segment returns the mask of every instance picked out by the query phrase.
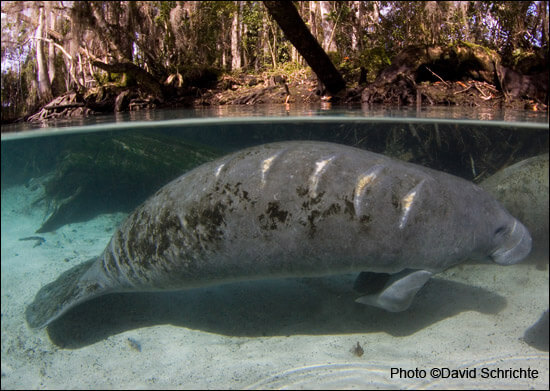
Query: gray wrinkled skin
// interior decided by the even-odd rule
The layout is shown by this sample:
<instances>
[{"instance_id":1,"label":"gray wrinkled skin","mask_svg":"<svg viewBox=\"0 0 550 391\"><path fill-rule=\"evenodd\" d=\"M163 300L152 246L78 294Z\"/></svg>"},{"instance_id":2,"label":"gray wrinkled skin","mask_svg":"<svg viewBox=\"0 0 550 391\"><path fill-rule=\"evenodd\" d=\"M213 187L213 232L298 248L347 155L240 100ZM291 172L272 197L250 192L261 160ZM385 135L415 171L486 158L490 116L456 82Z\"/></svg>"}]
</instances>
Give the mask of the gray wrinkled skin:
<instances>
[{"instance_id":1,"label":"gray wrinkled skin","mask_svg":"<svg viewBox=\"0 0 550 391\"><path fill-rule=\"evenodd\" d=\"M533 247L528 259L536 262L544 270L548 269L549 235L549 154L547 153L526 159L505 168L483 181L480 186L498 200L504 207L524 224L531 234L533 241Z\"/></svg>"},{"instance_id":2,"label":"gray wrinkled skin","mask_svg":"<svg viewBox=\"0 0 550 391\"><path fill-rule=\"evenodd\" d=\"M191 288L233 281L279 277L318 276L350 272L400 273L380 294L358 301L395 311L406 309L416 292L432 275L469 258L492 258L497 263L506 265L518 262L530 252L531 240L528 231L490 195L472 183L447 174L391 159L385 156L346 146L321 142L298 141L269 144L246 149L198 167L166 185L132 213L117 231L101 256L76 272L70 270L54 282L41 289L27 311L27 320L32 327L44 326L78 303L109 292Z\"/></svg>"}]
</instances>

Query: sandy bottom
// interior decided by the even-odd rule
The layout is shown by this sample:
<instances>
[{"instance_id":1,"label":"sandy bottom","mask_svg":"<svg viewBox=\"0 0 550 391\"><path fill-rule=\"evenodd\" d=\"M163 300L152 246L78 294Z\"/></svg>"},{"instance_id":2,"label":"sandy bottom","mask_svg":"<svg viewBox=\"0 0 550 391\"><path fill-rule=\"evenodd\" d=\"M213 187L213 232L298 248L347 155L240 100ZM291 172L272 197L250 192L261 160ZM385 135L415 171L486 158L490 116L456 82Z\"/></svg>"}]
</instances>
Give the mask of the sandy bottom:
<instances>
[{"instance_id":1,"label":"sandy bottom","mask_svg":"<svg viewBox=\"0 0 550 391\"><path fill-rule=\"evenodd\" d=\"M3 389L74 388L80 389L171 388L308 388L534 388L547 389L549 381L548 328L548 270L540 271L531 263L502 267L491 265L464 265L436 275L419 294L410 309L402 313L391 313L353 303L357 295L351 289L354 276L341 276L319 279L290 279L251 282L179 292L121 294L106 296L82 305L43 330L30 330L24 319L24 311L40 287L53 280L63 271L101 253L124 214L106 214L84 223L72 224L42 236L46 242L18 239L33 236L43 217L45 211L29 207L34 196L24 186L2 190L1 229L1 375ZM437 377L437 369L442 369L443 378Z\"/></svg>"}]
</instances>

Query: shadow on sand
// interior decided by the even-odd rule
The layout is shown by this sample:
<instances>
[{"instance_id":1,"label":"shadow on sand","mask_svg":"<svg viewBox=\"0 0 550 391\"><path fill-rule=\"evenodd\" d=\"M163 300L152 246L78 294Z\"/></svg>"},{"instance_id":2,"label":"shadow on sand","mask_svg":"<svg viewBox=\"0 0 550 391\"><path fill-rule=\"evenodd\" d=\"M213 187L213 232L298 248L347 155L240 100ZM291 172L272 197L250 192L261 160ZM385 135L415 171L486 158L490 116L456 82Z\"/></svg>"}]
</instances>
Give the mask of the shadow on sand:
<instances>
[{"instance_id":1,"label":"shadow on sand","mask_svg":"<svg viewBox=\"0 0 550 391\"><path fill-rule=\"evenodd\" d=\"M434 278L421 290L408 310L400 313L392 313L376 308L362 305L353 302L359 295L351 290L355 276L346 275L325 278L268 280L244 282L178 292L130 293L107 295L82 304L48 326L48 333L53 343L62 348L75 349L88 345L125 331L157 325L168 324L229 336L274 336L303 334L312 335L385 332L393 336L405 336L410 335L432 324L466 311L495 314L505 308L507 302L503 297L478 287L452 281Z\"/></svg>"}]
</instances>

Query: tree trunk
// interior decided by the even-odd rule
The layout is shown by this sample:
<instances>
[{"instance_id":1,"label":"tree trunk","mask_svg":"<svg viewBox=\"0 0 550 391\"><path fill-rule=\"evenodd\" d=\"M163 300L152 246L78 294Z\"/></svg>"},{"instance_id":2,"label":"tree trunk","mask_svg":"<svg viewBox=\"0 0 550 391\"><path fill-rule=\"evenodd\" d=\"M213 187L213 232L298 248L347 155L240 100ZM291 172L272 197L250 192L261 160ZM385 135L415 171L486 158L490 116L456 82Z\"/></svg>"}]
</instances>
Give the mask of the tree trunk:
<instances>
[{"instance_id":1,"label":"tree trunk","mask_svg":"<svg viewBox=\"0 0 550 391\"><path fill-rule=\"evenodd\" d=\"M232 65L231 70L240 70L242 65L241 60L241 47L240 43L242 38L241 35L241 24L240 17L242 2L236 0L236 8L235 13L233 17L231 31L231 45Z\"/></svg>"},{"instance_id":2,"label":"tree trunk","mask_svg":"<svg viewBox=\"0 0 550 391\"><path fill-rule=\"evenodd\" d=\"M228 69L228 65L226 53L226 38L227 34L226 33L226 29L225 18L222 18L221 23L221 35L220 33L221 38L218 41L217 47L220 53L221 57L220 62L221 60L221 68L224 69Z\"/></svg>"},{"instance_id":3,"label":"tree trunk","mask_svg":"<svg viewBox=\"0 0 550 391\"><path fill-rule=\"evenodd\" d=\"M321 17L322 44L323 49L328 52L332 52L336 51L336 47L333 41L332 37L332 33L335 27L335 24L329 18L332 9L330 2L326 1L319 2L319 6Z\"/></svg>"},{"instance_id":4,"label":"tree trunk","mask_svg":"<svg viewBox=\"0 0 550 391\"><path fill-rule=\"evenodd\" d=\"M270 22L269 26L271 32L273 36L273 44L271 44L271 42L269 38L269 34L267 34L267 42L272 61L272 64L275 69L277 66L277 57L275 52L276 50L276 44L277 34L274 28Z\"/></svg>"},{"instance_id":5,"label":"tree trunk","mask_svg":"<svg viewBox=\"0 0 550 391\"><path fill-rule=\"evenodd\" d=\"M318 24L318 2L316 1L310 1L309 4L309 21L306 17L306 21L309 22L310 30L311 34L318 40L320 38Z\"/></svg>"},{"instance_id":6,"label":"tree trunk","mask_svg":"<svg viewBox=\"0 0 550 391\"><path fill-rule=\"evenodd\" d=\"M55 66L55 48L54 43L51 39L48 44L48 75L50 83L52 85L54 80L56 71ZM55 21L56 15L51 11L52 2L45 2L45 11L48 13L45 15L46 27L49 23L49 29L55 31Z\"/></svg>"},{"instance_id":7,"label":"tree trunk","mask_svg":"<svg viewBox=\"0 0 550 391\"><path fill-rule=\"evenodd\" d=\"M352 14L353 32L351 38L351 48L353 52L359 51L359 53L362 49L361 45L362 41L361 37L363 29L362 28L363 14L363 10L361 6L362 1L354 1L352 7Z\"/></svg>"},{"instance_id":8,"label":"tree trunk","mask_svg":"<svg viewBox=\"0 0 550 391\"><path fill-rule=\"evenodd\" d=\"M271 15L276 21L282 30L285 36L296 48L331 94L335 94L345 88L345 82L340 74L333 64L328 56L308 29L291 1L264 1L264 4Z\"/></svg>"},{"instance_id":9,"label":"tree trunk","mask_svg":"<svg viewBox=\"0 0 550 391\"><path fill-rule=\"evenodd\" d=\"M262 39L263 55L263 63L267 63L267 59L270 58L271 55L269 39L268 22L268 18L266 17L262 19L262 31L261 35Z\"/></svg>"},{"instance_id":10,"label":"tree trunk","mask_svg":"<svg viewBox=\"0 0 550 391\"><path fill-rule=\"evenodd\" d=\"M52 91L48 73L48 68L43 46L43 33L45 20L43 7L39 12L39 23L36 35L36 39L37 71L37 76L39 95L42 102L50 102L53 98Z\"/></svg>"},{"instance_id":11,"label":"tree trunk","mask_svg":"<svg viewBox=\"0 0 550 391\"><path fill-rule=\"evenodd\" d=\"M548 5L548 1L541 1L540 3L539 1L540 18L542 22L542 26L541 47L544 47L543 48L547 46L549 38L549 19L547 9Z\"/></svg>"}]
</instances>

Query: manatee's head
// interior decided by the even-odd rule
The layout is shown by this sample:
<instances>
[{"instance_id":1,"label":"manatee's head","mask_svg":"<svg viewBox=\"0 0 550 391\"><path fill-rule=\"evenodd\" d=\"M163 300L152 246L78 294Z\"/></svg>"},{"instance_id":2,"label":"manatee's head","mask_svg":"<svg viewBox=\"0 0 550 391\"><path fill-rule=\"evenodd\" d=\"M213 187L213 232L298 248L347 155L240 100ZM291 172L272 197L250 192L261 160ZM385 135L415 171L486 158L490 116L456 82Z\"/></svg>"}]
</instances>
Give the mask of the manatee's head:
<instances>
[{"instance_id":1,"label":"manatee's head","mask_svg":"<svg viewBox=\"0 0 550 391\"><path fill-rule=\"evenodd\" d=\"M517 263L526 257L531 250L532 240L529 232L523 224L511 216L505 223L497 225L493 233L492 243L493 245L492 250L489 255L495 263L502 265L509 265Z\"/></svg>"}]
</instances>

